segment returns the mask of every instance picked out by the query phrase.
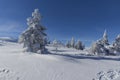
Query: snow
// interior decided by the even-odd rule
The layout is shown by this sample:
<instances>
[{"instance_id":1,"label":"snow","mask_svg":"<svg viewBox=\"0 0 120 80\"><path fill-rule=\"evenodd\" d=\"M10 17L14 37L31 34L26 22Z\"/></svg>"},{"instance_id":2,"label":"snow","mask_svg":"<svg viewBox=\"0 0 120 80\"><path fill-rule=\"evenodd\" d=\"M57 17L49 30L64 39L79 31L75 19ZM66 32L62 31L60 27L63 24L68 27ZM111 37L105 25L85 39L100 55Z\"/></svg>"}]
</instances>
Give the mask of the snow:
<instances>
[{"instance_id":1,"label":"snow","mask_svg":"<svg viewBox=\"0 0 120 80\"><path fill-rule=\"evenodd\" d=\"M17 40L10 37L0 37L0 42L4 42L7 41L12 42L16 42Z\"/></svg>"},{"instance_id":2,"label":"snow","mask_svg":"<svg viewBox=\"0 0 120 80\"><path fill-rule=\"evenodd\" d=\"M97 75L97 79L95 80L119 80L120 78L118 79L117 79L120 75L120 70L108 70L107 72L103 71L99 72Z\"/></svg>"},{"instance_id":3,"label":"snow","mask_svg":"<svg viewBox=\"0 0 120 80\"><path fill-rule=\"evenodd\" d=\"M50 46L45 47L52 53L50 54L36 54L23 52L23 50L22 45L18 44L19 43L5 42L7 43L2 43L3 46L0 46L0 80L120 80L120 74L119 76L120 68L120 57L118 56L107 56L103 57L95 56L86 56L87 52L85 51L76 50L71 48L70 49L63 47L59 48L57 52L56 52L54 47L48 47ZM101 76L105 76L103 77L101 79ZM84 54L86 55L83 55Z\"/></svg>"}]
</instances>

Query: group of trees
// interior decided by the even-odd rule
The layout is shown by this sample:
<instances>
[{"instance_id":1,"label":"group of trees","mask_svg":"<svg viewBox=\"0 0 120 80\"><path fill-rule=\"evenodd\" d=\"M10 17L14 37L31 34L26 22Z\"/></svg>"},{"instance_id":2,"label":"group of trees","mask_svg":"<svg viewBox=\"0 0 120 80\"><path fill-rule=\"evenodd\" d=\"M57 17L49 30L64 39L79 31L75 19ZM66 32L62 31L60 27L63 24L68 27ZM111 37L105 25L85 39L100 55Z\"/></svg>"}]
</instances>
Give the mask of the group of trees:
<instances>
[{"instance_id":1,"label":"group of trees","mask_svg":"<svg viewBox=\"0 0 120 80\"><path fill-rule=\"evenodd\" d=\"M85 47L79 39L76 44L74 38L72 38L71 41L67 41L66 46L66 47L70 48L74 48L78 50L83 50Z\"/></svg>"},{"instance_id":2,"label":"group of trees","mask_svg":"<svg viewBox=\"0 0 120 80\"><path fill-rule=\"evenodd\" d=\"M100 39L93 43L90 49L90 50L93 54L100 55L115 55L120 54L120 35L118 35L114 42L110 45L108 39L108 35L107 37L106 29L103 35L102 39Z\"/></svg>"},{"instance_id":3,"label":"group of trees","mask_svg":"<svg viewBox=\"0 0 120 80\"><path fill-rule=\"evenodd\" d=\"M27 22L28 28L20 35L19 39L19 43L22 43L24 48L25 48L25 51L30 52L41 53L45 53L46 49L45 50L45 46L47 42L47 37L46 39L47 34L45 32L46 28L41 24L41 18L42 18L41 14L40 14L38 9L35 9L34 12L33 12L31 17L27 18ZM118 35L114 42L110 45L108 39L107 33L106 30L105 31L102 38L93 43L90 49L91 52L98 55L113 55L120 54L120 35ZM75 38L73 38L69 41L67 41L66 46L66 47L70 48L74 48L78 50L83 50L85 47L79 39L77 42L73 39ZM56 46L61 44L56 40L54 40L53 44Z\"/></svg>"}]
</instances>

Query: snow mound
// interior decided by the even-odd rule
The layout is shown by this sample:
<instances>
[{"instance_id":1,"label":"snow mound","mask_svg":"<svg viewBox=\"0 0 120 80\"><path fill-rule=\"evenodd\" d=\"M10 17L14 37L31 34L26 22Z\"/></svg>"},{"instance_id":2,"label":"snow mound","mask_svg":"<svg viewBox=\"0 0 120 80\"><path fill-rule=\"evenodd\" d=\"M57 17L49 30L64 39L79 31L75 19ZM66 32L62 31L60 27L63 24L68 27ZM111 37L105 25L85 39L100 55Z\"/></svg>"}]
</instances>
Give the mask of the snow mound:
<instances>
[{"instance_id":1,"label":"snow mound","mask_svg":"<svg viewBox=\"0 0 120 80\"><path fill-rule=\"evenodd\" d=\"M113 69L106 71L108 72L102 71L98 73L97 72L97 76L96 79L92 79L95 80L120 80L120 70L111 70Z\"/></svg>"},{"instance_id":2,"label":"snow mound","mask_svg":"<svg viewBox=\"0 0 120 80\"><path fill-rule=\"evenodd\" d=\"M17 73L16 73L11 70L4 68L0 68L0 80L21 80L19 76L17 76Z\"/></svg>"}]
</instances>

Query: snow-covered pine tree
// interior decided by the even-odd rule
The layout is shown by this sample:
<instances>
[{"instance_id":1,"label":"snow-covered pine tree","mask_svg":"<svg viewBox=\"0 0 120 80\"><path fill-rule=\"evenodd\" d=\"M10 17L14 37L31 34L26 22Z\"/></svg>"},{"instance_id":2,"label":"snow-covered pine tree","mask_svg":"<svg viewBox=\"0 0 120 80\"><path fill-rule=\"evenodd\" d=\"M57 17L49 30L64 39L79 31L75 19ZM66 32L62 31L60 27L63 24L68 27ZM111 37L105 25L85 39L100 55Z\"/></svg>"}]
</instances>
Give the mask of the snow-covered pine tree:
<instances>
[{"instance_id":1,"label":"snow-covered pine tree","mask_svg":"<svg viewBox=\"0 0 120 80\"><path fill-rule=\"evenodd\" d=\"M19 39L19 43L23 43L24 46L22 46L26 49L24 50L28 52L33 52L38 53L36 52L43 53L44 53L45 49L45 39L47 35L44 31L47 29L43 26L42 27L40 20L41 22L41 14L39 13L39 9L35 9L33 13L32 12L32 17L27 18L27 23L28 27L27 30L26 30L20 35Z\"/></svg>"},{"instance_id":2,"label":"snow-covered pine tree","mask_svg":"<svg viewBox=\"0 0 120 80\"><path fill-rule=\"evenodd\" d=\"M92 44L91 51L95 54L100 55L104 55L102 54L107 55L109 55L109 45L108 38L106 30L105 29L102 39L98 40L94 43Z\"/></svg>"},{"instance_id":3,"label":"snow-covered pine tree","mask_svg":"<svg viewBox=\"0 0 120 80\"><path fill-rule=\"evenodd\" d=\"M70 45L73 49L75 46L75 41L73 37L72 38L70 44Z\"/></svg>"},{"instance_id":4,"label":"snow-covered pine tree","mask_svg":"<svg viewBox=\"0 0 120 80\"><path fill-rule=\"evenodd\" d=\"M103 36L102 40L101 38L101 42L104 46L108 46L109 44L107 32L105 29Z\"/></svg>"},{"instance_id":5,"label":"snow-covered pine tree","mask_svg":"<svg viewBox=\"0 0 120 80\"><path fill-rule=\"evenodd\" d=\"M84 48L84 46L80 40L78 40L75 46L76 49L79 50L83 50Z\"/></svg>"},{"instance_id":6,"label":"snow-covered pine tree","mask_svg":"<svg viewBox=\"0 0 120 80\"><path fill-rule=\"evenodd\" d=\"M57 40L55 40L57 39L53 40L53 45L55 46L59 44Z\"/></svg>"},{"instance_id":7,"label":"snow-covered pine tree","mask_svg":"<svg viewBox=\"0 0 120 80\"><path fill-rule=\"evenodd\" d=\"M109 50L106 48L104 46L99 39L98 41L93 43L90 50L91 50L92 53L96 55L105 55L109 54Z\"/></svg>"},{"instance_id":8,"label":"snow-covered pine tree","mask_svg":"<svg viewBox=\"0 0 120 80\"><path fill-rule=\"evenodd\" d=\"M115 42L113 44L113 48L115 53L119 53L120 56L120 33L115 40Z\"/></svg>"},{"instance_id":9,"label":"snow-covered pine tree","mask_svg":"<svg viewBox=\"0 0 120 80\"><path fill-rule=\"evenodd\" d=\"M68 42L67 40L66 47L68 48L72 47L69 45L71 45L69 40Z\"/></svg>"},{"instance_id":10,"label":"snow-covered pine tree","mask_svg":"<svg viewBox=\"0 0 120 80\"><path fill-rule=\"evenodd\" d=\"M59 45L59 43L56 39L54 40L53 41L53 46L55 47L56 53L57 53Z\"/></svg>"}]
</instances>

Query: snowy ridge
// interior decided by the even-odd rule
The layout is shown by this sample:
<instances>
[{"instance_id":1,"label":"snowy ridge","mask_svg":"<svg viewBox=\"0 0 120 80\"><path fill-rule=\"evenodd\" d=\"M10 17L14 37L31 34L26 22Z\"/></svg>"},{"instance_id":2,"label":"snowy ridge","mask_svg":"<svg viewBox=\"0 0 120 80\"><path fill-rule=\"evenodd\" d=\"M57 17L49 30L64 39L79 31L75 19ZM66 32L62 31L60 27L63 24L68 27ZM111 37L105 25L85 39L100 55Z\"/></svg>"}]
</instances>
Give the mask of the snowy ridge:
<instances>
[{"instance_id":1,"label":"snowy ridge","mask_svg":"<svg viewBox=\"0 0 120 80\"><path fill-rule=\"evenodd\" d=\"M13 38L9 37L0 37L0 41L3 42L1 41L12 42L17 42L17 40Z\"/></svg>"}]
</instances>

